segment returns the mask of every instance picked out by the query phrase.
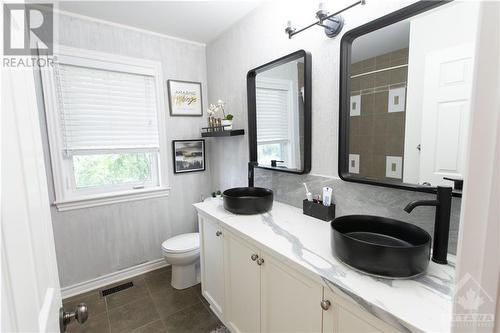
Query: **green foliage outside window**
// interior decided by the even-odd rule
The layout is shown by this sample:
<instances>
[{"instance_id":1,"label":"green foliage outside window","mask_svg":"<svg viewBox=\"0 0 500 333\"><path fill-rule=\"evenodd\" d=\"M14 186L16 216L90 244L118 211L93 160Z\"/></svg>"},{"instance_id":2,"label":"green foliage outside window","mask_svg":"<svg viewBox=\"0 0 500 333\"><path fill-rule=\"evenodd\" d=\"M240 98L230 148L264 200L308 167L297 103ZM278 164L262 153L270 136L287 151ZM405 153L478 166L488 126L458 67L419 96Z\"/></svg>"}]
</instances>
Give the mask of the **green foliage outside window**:
<instances>
[{"instance_id":1,"label":"green foliage outside window","mask_svg":"<svg viewBox=\"0 0 500 333\"><path fill-rule=\"evenodd\" d=\"M271 144L273 143L269 143L265 144L259 144L258 147L258 163L266 165L271 163L271 160L283 160L283 145L279 143Z\"/></svg>"},{"instance_id":2,"label":"green foliage outside window","mask_svg":"<svg viewBox=\"0 0 500 333\"><path fill-rule=\"evenodd\" d=\"M78 155L73 156L74 171L76 184L77 188L82 188L96 186L120 184L132 182L144 182L151 181L151 173L152 153L125 153L121 154Z\"/></svg>"}]
</instances>

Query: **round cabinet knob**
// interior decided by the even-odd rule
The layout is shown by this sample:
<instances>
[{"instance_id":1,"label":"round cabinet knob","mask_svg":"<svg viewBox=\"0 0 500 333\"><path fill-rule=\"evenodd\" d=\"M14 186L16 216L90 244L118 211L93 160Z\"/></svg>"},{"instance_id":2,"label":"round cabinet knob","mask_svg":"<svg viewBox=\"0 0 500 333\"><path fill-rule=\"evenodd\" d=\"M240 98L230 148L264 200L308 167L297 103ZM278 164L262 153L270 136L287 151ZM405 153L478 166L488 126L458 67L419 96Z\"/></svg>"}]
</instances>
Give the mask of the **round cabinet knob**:
<instances>
[{"instance_id":1,"label":"round cabinet knob","mask_svg":"<svg viewBox=\"0 0 500 333\"><path fill-rule=\"evenodd\" d=\"M260 258L256 261L258 265L262 265L264 263L264 259Z\"/></svg>"},{"instance_id":2,"label":"round cabinet knob","mask_svg":"<svg viewBox=\"0 0 500 333\"><path fill-rule=\"evenodd\" d=\"M252 254L251 257L252 261L256 261L258 259L258 255L256 254Z\"/></svg>"},{"instance_id":3,"label":"round cabinet knob","mask_svg":"<svg viewBox=\"0 0 500 333\"><path fill-rule=\"evenodd\" d=\"M331 304L332 303L328 300L322 300L320 304L322 309L324 310L328 310L330 308Z\"/></svg>"},{"instance_id":4,"label":"round cabinet knob","mask_svg":"<svg viewBox=\"0 0 500 333\"><path fill-rule=\"evenodd\" d=\"M222 232L221 231L217 231L216 234L216 236L221 236L222 234Z\"/></svg>"}]
</instances>

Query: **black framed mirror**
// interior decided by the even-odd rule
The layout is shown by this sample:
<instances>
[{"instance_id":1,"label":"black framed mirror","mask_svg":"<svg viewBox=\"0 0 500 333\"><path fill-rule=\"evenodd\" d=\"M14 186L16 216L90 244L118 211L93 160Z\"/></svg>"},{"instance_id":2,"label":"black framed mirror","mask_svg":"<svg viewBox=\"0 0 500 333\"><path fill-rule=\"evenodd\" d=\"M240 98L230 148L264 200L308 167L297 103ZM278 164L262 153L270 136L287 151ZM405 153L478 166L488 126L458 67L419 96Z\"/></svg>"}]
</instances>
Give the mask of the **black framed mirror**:
<instances>
[{"instance_id":1,"label":"black framed mirror","mask_svg":"<svg viewBox=\"0 0 500 333\"><path fill-rule=\"evenodd\" d=\"M250 163L254 167L290 173L302 174L309 173L311 166L311 54L303 50L300 50L251 70L247 73L247 91Z\"/></svg>"},{"instance_id":2,"label":"black framed mirror","mask_svg":"<svg viewBox=\"0 0 500 333\"><path fill-rule=\"evenodd\" d=\"M468 121L471 111L469 102L472 95L472 77L474 62L475 31L463 25L475 9L474 4L463 2L437 1L421 1L347 32L341 42L339 133L339 175L342 180L426 192L435 192L435 186L454 186L454 196L461 196L465 167Z\"/></svg>"}]
</instances>

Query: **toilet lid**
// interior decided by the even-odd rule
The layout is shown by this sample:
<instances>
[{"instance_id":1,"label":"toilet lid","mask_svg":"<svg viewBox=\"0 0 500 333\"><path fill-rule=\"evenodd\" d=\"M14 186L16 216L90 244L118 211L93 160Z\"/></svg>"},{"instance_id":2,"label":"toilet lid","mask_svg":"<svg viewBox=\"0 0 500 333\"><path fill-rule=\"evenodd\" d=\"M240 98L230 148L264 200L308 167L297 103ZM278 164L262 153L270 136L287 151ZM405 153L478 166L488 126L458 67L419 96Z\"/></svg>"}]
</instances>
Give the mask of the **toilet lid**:
<instances>
[{"instance_id":1,"label":"toilet lid","mask_svg":"<svg viewBox=\"0 0 500 333\"><path fill-rule=\"evenodd\" d=\"M179 235L178 235L168 239L162 243L162 247L165 251L172 252L186 252L198 249L199 247L199 233L188 233Z\"/></svg>"}]
</instances>

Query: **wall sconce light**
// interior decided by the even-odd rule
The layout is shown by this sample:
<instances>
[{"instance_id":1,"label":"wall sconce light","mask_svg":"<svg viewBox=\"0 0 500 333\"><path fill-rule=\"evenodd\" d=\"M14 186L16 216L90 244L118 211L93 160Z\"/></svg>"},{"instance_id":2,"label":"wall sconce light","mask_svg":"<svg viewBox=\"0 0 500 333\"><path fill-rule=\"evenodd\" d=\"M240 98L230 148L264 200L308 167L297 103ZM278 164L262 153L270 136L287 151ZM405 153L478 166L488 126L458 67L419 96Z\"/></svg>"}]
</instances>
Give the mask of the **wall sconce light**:
<instances>
[{"instance_id":1,"label":"wall sconce light","mask_svg":"<svg viewBox=\"0 0 500 333\"><path fill-rule=\"evenodd\" d=\"M341 31L343 27L344 23L342 16L340 16L341 13L349 9L358 5L365 5L367 0L360 0L355 3L343 9L332 14L329 13L325 7L325 3L320 3L318 10L316 14L317 21L305 27L298 30L294 27L291 21L287 21L287 26L285 30L289 37L290 40L294 35L306 30L316 25L323 27L326 35L331 38L337 36Z\"/></svg>"},{"instance_id":2,"label":"wall sconce light","mask_svg":"<svg viewBox=\"0 0 500 333\"><path fill-rule=\"evenodd\" d=\"M320 2L318 11L316 13L316 18L319 20L318 25L324 27L325 35L332 38L338 35L342 29L344 24L343 19L341 15L336 15L332 17L329 17L329 12L325 8L325 4Z\"/></svg>"},{"instance_id":3,"label":"wall sconce light","mask_svg":"<svg viewBox=\"0 0 500 333\"><path fill-rule=\"evenodd\" d=\"M292 21L288 20L290 21L287 21L287 26L285 30L286 33L290 35L291 34L293 34L296 30L295 26L294 28L292 22Z\"/></svg>"}]
</instances>

